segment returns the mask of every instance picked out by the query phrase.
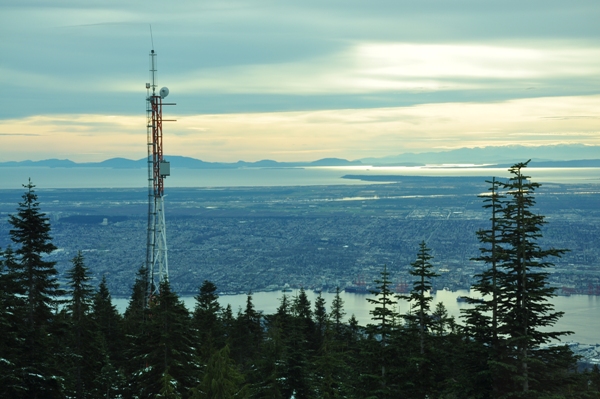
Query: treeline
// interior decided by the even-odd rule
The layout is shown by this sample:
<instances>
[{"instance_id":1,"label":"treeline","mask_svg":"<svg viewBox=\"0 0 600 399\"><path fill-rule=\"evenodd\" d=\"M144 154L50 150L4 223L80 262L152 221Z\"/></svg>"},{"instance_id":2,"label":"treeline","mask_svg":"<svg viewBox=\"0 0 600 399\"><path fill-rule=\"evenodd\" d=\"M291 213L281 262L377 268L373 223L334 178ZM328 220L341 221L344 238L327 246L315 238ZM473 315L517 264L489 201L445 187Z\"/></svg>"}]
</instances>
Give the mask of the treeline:
<instances>
[{"instance_id":1,"label":"treeline","mask_svg":"<svg viewBox=\"0 0 600 399\"><path fill-rule=\"evenodd\" d=\"M600 370L577 372L576 358L566 346L547 345L569 333L549 331L562 314L555 311L549 300L554 295L546 280L552 257L560 256L565 250L541 248L537 243L545 217L533 212L535 190L538 186L521 173L527 162L511 167L512 178L503 182L491 180L489 194L483 196L484 205L490 212L490 229L477 232L482 247L477 259L490 265L473 286L481 295L481 299L469 299L473 306L463 313L462 325L449 316L442 303L431 309L430 284L437 275L432 268L430 251L425 242L420 243L411 271L414 281L410 293L403 297L393 293L387 269L384 265L369 302L373 303L372 323L361 327L353 316L348 317L339 290L330 305L320 296L311 304L302 288L293 298L283 294L276 313L265 315L255 310L250 293L244 308L235 312L218 304L217 286L207 280L200 286L193 311L188 310L166 280L154 288L145 268L138 270L127 309L122 316L114 306L104 277L97 288L91 285L91 275L80 252L74 259L66 275L67 287L58 285L55 264L44 257L56 249L52 242L48 218L41 212L33 186L30 181L15 215L9 216L13 245L2 252L0 280L0 396L7 398L426 398L600 398ZM395 304L402 297L413 305L407 314L397 314Z\"/></svg>"}]
</instances>

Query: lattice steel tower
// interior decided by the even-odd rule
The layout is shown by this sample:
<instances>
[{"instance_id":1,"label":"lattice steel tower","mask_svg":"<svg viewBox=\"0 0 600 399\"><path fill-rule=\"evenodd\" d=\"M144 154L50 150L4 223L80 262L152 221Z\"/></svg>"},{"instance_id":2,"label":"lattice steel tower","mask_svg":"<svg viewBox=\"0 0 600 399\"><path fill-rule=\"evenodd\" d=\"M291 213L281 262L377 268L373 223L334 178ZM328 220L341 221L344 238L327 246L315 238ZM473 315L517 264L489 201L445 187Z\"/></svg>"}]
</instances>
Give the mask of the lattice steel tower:
<instances>
[{"instance_id":1,"label":"lattice steel tower","mask_svg":"<svg viewBox=\"0 0 600 399\"><path fill-rule=\"evenodd\" d=\"M163 99L170 93L167 87L162 87L157 95L156 90L157 86L156 81L157 66L156 61L156 53L151 49L150 56L150 75L151 83L146 83L147 95L147 128L148 164L148 217L146 265L150 280L149 289L151 294L158 290L160 281L168 280L168 267L167 244L164 207L164 178L170 175L170 163L165 160L163 154L163 125L162 110L163 105L177 105L173 103L163 103Z\"/></svg>"}]
</instances>

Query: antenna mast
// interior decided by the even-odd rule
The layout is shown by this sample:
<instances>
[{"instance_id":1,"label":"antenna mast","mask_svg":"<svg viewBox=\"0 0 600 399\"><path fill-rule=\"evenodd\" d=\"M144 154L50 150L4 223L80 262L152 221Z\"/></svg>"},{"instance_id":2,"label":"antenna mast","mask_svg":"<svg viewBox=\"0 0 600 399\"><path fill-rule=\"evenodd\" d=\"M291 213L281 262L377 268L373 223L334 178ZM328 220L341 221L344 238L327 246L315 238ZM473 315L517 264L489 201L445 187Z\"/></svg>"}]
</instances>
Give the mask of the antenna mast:
<instances>
[{"instance_id":1,"label":"antenna mast","mask_svg":"<svg viewBox=\"0 0 600 399\"><path fill-rule=\"evenodd\" d=\"M146 101L147 126L148 176L148 220L146 266L149 278L149 297L158 290L160 283L168 280L168 264L164 206L164 178L170 175L170 163L164 159L163 150L163 126L162 109L163 105L177 105L173 103L163 103L163 99L170 93L167 87L162 87L157 95L156 90L157 86L156 77L157 70L156 63L156 54L153 48L150 53L150 77L151 83L146 83L147 94Z\"/></svg>"}]
</instances>

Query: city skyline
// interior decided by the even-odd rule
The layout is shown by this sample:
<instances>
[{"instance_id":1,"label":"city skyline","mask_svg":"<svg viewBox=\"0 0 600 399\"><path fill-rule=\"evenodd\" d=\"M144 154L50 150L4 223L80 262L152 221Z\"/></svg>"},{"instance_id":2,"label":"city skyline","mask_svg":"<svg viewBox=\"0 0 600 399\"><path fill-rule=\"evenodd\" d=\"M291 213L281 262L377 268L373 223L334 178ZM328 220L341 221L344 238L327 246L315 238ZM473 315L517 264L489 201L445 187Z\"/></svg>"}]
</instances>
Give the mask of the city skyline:
<instances>
[{"instance_id":1,"label":"city skyline","mask_svg":"<svg viewBox=\"0 0 600 399\"><path fill-rule=\"evenodd\" d=\"M282 161L309 161L329 157L355 159L471 147L507 145L600 144L599 35L596 22L600 7L593 1L484 4L476 1L453 2L431 1L415 4L408 2L305 2L298 4L256 0L240 3L165 4L156 1L119 3L79 3L67 0L49 6L43 2L10 2L1 6L0 49L5 56L0 68L5 96L0 112L1 162L65 158L78 162L94 162L116 157L139 159L146 155L145 83L149 81L148 53L153 46L158 55L158 85L170 87L169 101L178 105L165 108L165 118L178 120L165 125L165 152L215 162L256 161L267 158Z\"/></svg>"}]
</instances>

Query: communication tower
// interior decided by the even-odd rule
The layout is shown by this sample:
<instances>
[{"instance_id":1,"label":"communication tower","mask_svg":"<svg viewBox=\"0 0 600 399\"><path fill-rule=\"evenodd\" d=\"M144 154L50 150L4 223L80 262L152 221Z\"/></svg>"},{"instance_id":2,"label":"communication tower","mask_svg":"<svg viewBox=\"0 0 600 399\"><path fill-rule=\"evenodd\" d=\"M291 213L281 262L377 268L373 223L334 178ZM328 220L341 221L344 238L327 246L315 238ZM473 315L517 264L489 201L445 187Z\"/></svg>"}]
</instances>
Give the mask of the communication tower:
<instances>
[{"instance_id":1,"label":"communication tower","mask_svg":"<svg viewBox=\"0 0 600 399\"><path fill-rule=\"evenodd\" d=\"M164 87L157 92L156 76L157 72L156 53L151 49L150 56L150 75L151 83L146 83L147 95L146 101L147 111L148 181L148 218L146 266L149 277L149 285L150 295L158 290L160 282L168 280L168 267L167 244L164 207L164 178L170 175L170 163L164 159L163 148L163 122L173 120L163 120L162 113L163 105L177 105L173 103L163 103L169 92L168 88Z\"/></svg>"}]
</instances>

